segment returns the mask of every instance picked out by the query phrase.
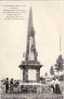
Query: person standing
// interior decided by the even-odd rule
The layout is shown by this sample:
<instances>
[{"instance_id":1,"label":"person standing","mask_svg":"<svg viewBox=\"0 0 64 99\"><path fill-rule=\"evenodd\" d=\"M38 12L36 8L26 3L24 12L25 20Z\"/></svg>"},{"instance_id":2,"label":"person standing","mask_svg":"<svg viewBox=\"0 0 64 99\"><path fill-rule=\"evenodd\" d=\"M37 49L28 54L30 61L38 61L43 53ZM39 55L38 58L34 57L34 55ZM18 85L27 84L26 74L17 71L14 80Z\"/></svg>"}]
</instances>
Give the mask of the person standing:
<instances>
[{"instance_id":1,"label":"person standing","mask_svg":"<svg viewBox=\"0 0 64 99\"><path fill-rule=\"evenodd\" d=\"M0 99L1 99L2 89L1 79L0 81Z\"/></svg>"},{"instance_id":2,"label":"person standing","mask_svg":"<svg viewBox=\"0 0 64 99\"><path fill-rule=\"evenodd\" d=\"M8 93L9 89L9 79L7 78L6 77L5 86L6 93Z\"/></svg>"},{"instance_id":3,"label":"person standing","mask_svg":"<svg viewBox=\"0 0 64 99\"><path fill-rule=\"evenodd\" d=\"M55 93L57 94L61 94L60 85L60 83L58 79L56 79L55 82Z\"/></svg>"},{"instance_id":4,"label":"person standing","mask_svg":"<svg viewBox=\"0 0 64 99\"><path fill-rule=\"evenodd\" d=\"M14 85L13 78L10 80L10 93L13 93L13 89Z\"/></svg>"},{"instance_id":5,"label":"person standing","mask_svg":"<svg viewBox=\"0 0 64 99\"><path fill-rule=\"evenodd\" d=\"M55 78L53 78L51 82L51 88L54 90L52 90L54 94L55 92Z\"/></svg>"}]
</instances>

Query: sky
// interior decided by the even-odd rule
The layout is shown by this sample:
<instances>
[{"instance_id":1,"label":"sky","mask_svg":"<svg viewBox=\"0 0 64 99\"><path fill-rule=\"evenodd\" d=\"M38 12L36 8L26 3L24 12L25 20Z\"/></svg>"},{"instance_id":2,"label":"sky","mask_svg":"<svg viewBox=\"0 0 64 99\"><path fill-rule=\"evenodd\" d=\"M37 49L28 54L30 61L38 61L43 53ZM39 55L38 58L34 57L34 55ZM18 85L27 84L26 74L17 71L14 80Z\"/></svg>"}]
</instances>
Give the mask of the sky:
<instances>
[{"instance_id":1,"label":"sky","mask_svg":"<svg viewBox=\"0 0 64 99\"><path fill-rule=\"evenodd\" d=\"M9 1L0 1L0 77L3 78L7 77L16 79L20 79L21 77L21 72L19 68L18 67L21 63L24 58L23 59L23 54L26 50L26 44L27 36L28 26L29 14L29 10L30 6L32 6L33 24L35 31L35 35L36 47L38 54L38 58L39 62L43 65L40 72L41 74L39 75L44 76L45 72L49 72L49 69L51 65L53 66L56 62L56 60L59 54L60 54L59 47L59 35L61 35L61 49L62 49L61 53L63 56L64 58L64 43L63 45L64 39L64 6L64 2L59 0L55 1L49 1L45 0L47 1L22 1L16 2L18 1L13 1L7 2ZM7 9L11 9L12 8L8 8L2 5L21 5L20 9L24 10L24 11L21 15L22 18L21 19L18 15L16 19L10 17L10 15L7 16ZM13 7L12 9L14 9ZM2 14L1 12L2 10ZM6 13L3 13L4 12ZM8 18L10 19L7 19Z\"/></svg>"}]
</instances>

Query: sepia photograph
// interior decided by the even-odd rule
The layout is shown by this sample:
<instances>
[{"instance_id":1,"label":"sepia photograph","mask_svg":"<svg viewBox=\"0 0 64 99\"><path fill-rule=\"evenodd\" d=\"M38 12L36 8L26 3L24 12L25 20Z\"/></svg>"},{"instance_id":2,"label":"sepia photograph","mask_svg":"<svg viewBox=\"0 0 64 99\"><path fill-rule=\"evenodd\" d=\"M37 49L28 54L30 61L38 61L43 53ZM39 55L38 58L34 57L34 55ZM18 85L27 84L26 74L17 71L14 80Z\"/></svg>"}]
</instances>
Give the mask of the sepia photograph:
<instances>
[{"instance_id":1,"label":"sepia photograph","mask_svg":"<svg viewBox=\"0 0 64 99\"><path fill-rule=\"evenodd\" d=\"M64 99L64 26L64 1L62 0L1 0L0 3L0 99Z\"/></svg>"}]
</instances>

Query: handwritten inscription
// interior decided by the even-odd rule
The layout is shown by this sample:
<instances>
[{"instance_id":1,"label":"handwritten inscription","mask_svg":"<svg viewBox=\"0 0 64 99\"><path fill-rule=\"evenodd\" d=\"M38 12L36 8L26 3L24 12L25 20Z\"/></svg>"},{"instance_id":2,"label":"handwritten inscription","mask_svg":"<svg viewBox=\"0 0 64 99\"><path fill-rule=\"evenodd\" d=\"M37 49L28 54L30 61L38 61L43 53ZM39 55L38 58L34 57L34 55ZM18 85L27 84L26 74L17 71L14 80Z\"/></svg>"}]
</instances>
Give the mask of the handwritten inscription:
<instances>
[{"instance_id":1,"label":"handwritten inscription","mask_svg":"<svg viewBox=\"0 0 64 99\"><path fill-rule=\"evenodd\" d=\"M0 19L9 20L24 20L26 12L26 7L21 5L2 5L4 6L0 6L1 10L0 8Z\"/></svg>"}]
</instances>

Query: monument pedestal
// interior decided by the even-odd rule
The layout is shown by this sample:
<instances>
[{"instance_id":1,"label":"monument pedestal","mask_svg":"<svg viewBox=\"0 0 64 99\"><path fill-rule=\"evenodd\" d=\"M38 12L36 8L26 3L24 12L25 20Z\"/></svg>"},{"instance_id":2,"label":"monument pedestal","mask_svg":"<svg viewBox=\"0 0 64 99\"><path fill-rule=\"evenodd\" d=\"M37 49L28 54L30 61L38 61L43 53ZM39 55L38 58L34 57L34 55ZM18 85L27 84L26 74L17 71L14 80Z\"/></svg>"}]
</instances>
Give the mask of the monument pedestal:
<instances>
[{"instance_id":1,"label":"monument pedestal","mask_svg":"<svg viewBox=\"0 0 64 99\"><path fill-rule=\"evenodd\" d=\"M34 73L30 76L34 75L35 76L35 80L32 79L31 81L39 82L40 80L40 69L42 65L41 66L39 62L35 62L31 61L33 62L21 62L23 63L19 66L21 70L22 68L23 72L23 81L26 82L30 82L29 78L30 74L29 73L28 74L29 70L33 70L37 73L34 74Z\"/></svg>"}]
</instances>

